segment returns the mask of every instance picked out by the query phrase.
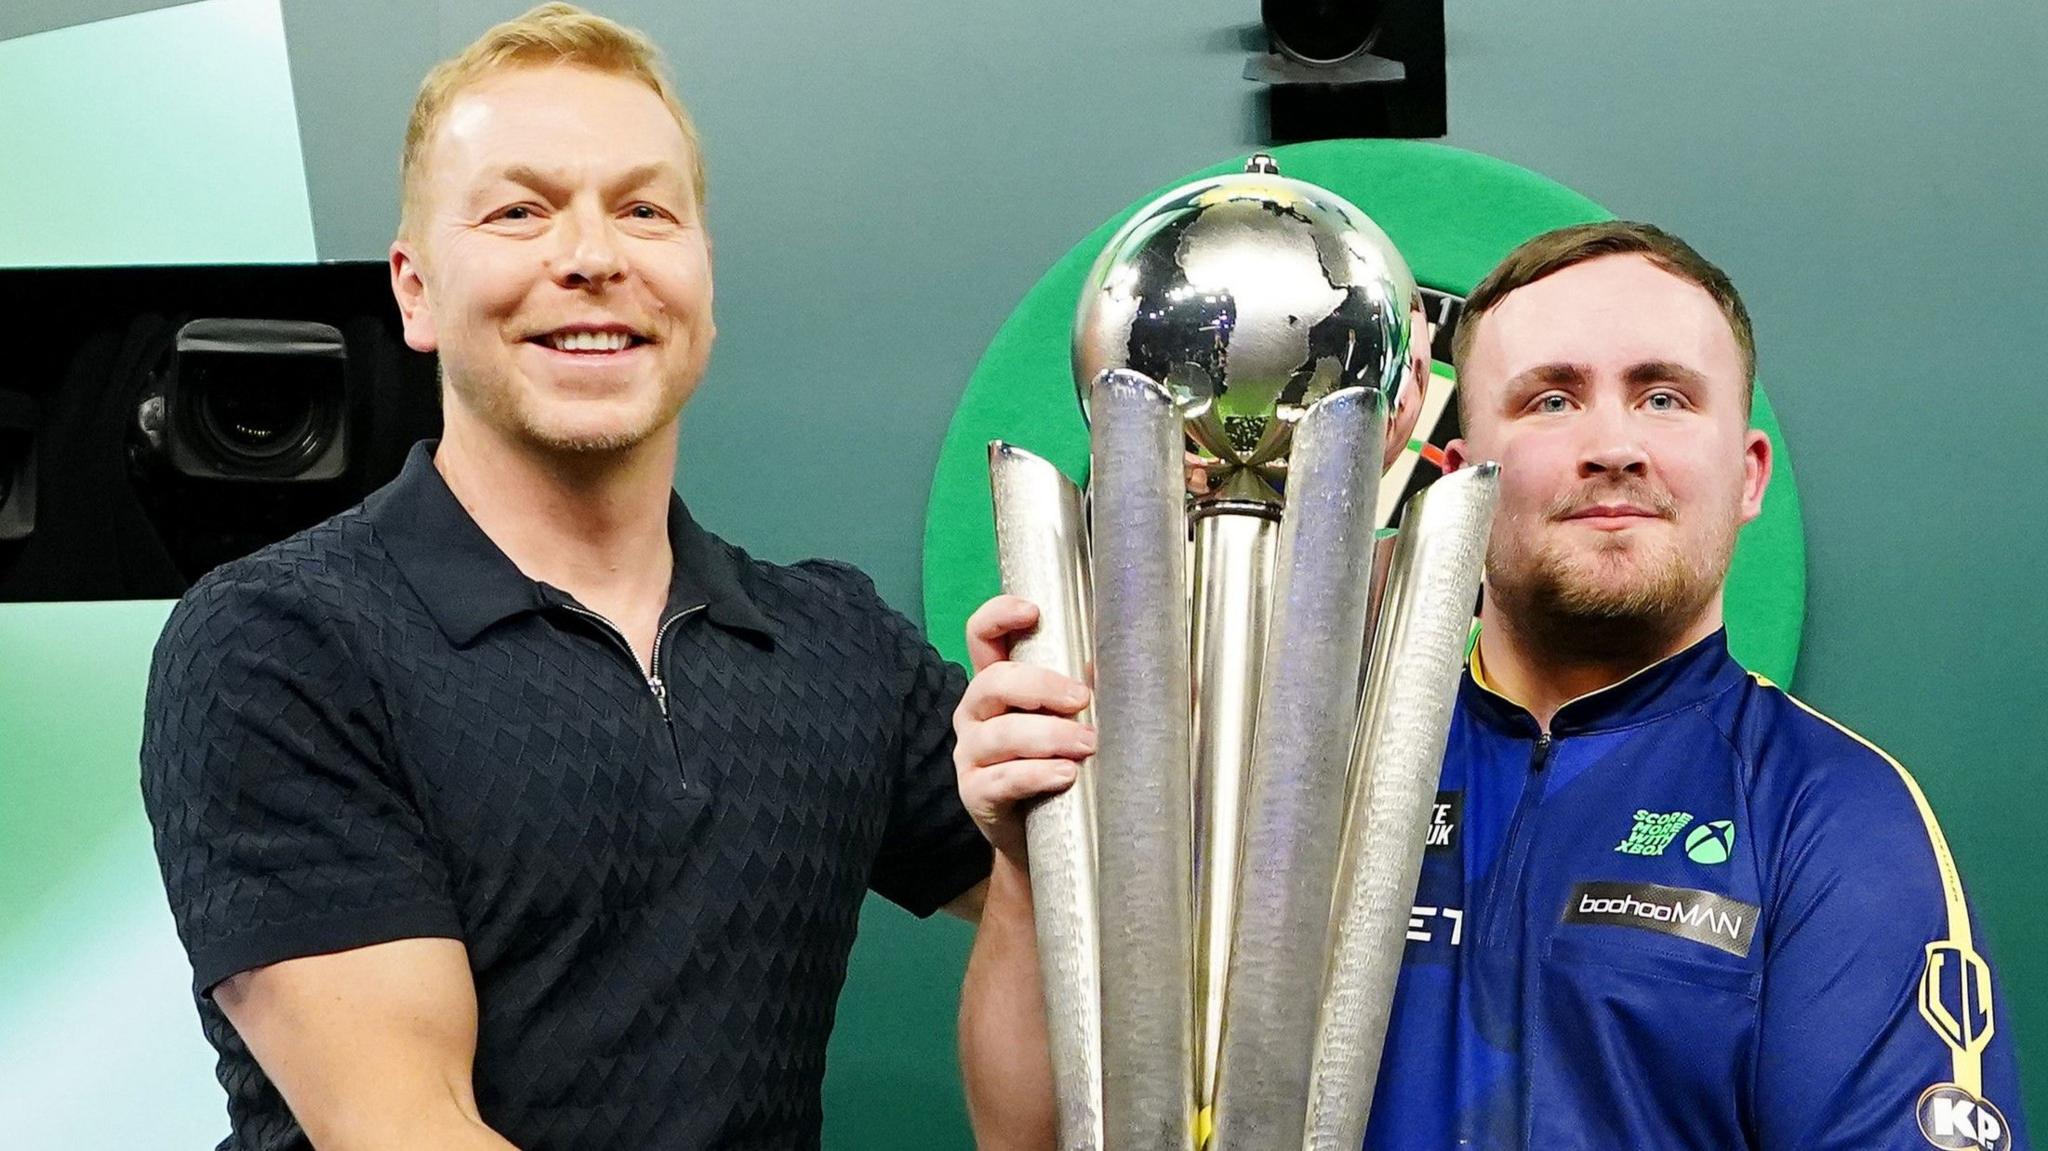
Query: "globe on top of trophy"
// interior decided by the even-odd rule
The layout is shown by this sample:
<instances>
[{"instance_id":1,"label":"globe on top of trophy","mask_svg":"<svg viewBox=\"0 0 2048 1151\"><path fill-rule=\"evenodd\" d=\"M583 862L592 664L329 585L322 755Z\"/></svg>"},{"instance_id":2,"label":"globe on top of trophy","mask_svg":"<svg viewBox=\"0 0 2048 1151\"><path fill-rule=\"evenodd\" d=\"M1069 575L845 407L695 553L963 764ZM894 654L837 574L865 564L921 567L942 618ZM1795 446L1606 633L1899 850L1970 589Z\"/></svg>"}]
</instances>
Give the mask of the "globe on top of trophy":
<instances>
[{"instance_id":1,"label":"globe on top of trophy","mask_svg":"<svg viewBox=\"0 0 2048 1151\"><path fill-rule=\"evenodd\" d=\"M1180 407L1188 437L1213 463L1207 499L1279 504L1294 425L1311 404L1337 390L1358 385L1377 390L1390 404L1406 365L1417 296L1413 274L1392 241L1364 211L1328 189L1282 176L1270 156L1254 155L1244 172L1205 179L1176 188L1139 210L1109 241L1083 286L1074 331L1073 362L1084 415L1093 381L1107 368L1133 370L1167 387Z\"/></svg>"}]
</instances>

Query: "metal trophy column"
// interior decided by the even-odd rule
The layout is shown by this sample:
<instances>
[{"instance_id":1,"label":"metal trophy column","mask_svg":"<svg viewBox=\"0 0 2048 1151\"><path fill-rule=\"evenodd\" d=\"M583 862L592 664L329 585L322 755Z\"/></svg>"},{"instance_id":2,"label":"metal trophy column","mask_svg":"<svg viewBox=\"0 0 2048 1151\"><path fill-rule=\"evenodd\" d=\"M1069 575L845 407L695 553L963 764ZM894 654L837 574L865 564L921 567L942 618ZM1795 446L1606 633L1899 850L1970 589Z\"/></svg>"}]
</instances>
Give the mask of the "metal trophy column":
<instances>
[{"instance_id":1,"label":"metal trophy column","mask_svg":"<svg viewBox=\"0 0 2048 1151\"><path fill-rule=\"evenodd\" d=\"M1098 748L1068 792L1035 805L1027 819L1039 948L1063 1151L1241 1151L1358 1146L1369 1105L1494 498L1496 469L1488 465L1441 480L1413 503L1390 562L1373 523L1386 418L1405 371L1417 314L1414 282L1401 256L1369 217L1328 190L1280 176L1270 158L1256 156L1246 172L1187 184L1141 209L1110 242L1092 272L1078 307L1073 366L1092 441L1088 493L1021 447L990 445L1002 586L1039 604L1042 622L1013 657L1094 681ZM1214 483L1193 498L1184 491L1182 451L1199 449Z\"/></svg>"}]
</instances>

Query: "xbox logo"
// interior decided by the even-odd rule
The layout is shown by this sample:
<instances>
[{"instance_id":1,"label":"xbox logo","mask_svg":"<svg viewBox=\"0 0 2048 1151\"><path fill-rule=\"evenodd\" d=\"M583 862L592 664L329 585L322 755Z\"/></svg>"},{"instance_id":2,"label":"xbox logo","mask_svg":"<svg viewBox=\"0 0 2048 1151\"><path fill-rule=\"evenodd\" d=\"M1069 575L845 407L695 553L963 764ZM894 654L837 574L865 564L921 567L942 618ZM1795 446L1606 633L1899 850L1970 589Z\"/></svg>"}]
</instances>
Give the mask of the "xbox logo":
<instances>
[{"instance_id":1,"label":"xbox logo","mask_svg":"<svg viewBox=\"0 0 2048 1151\"><path fill-rule=\"evenodd\" d=\"M1731 854L1735 835L1734 823L1728 819L1703 824L1695 828L1686 838L1685 847L1687 854L1693 861L1703 864L1719 864L1727 861Z\"/></svg>"}]
</instances>

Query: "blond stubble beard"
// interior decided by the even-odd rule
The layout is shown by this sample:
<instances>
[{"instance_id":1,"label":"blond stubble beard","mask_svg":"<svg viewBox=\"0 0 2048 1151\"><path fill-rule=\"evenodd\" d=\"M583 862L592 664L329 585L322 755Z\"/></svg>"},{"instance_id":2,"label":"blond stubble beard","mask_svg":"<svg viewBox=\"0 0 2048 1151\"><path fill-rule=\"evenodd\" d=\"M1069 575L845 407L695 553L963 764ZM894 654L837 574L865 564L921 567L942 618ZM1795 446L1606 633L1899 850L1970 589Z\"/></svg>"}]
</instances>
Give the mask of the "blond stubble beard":
<instances>
[{"instance_id":1,"label":"blond stubble beard","mask_svg":"<svg viewBox=\"0 0 2048 1151\"><path fill-rule=\"evenodd\" d=\"M1680 539L1659 546L1618 537L1590 549L1572 551L1556 540L1540 541L1533 547L1496 547L1487 561L1486 592L1506 624L1551 660L1573 664L1651 661L1669 652L1678 639L1695 626L1714 601L1726 578L1736 534L1731 522L1690 555Z\"/></svg>"},{"instance_id":2,"label":"blond stubble beard","mask_svg":"<svg viewBox=\"0 0 2048 1151\"><path fill-rule=\"evenodd\" d=\"M444 361L439 368L442 387L453 392L481 424L553 456L589 458L615 454L640 446L674 422L689 391L688 385L666 384L657 404L646 417L619 431L573 434L547 426L519 397L505 379L495 377L481 387L473 377L451 370Z\"/></svg>"}]
</instances>

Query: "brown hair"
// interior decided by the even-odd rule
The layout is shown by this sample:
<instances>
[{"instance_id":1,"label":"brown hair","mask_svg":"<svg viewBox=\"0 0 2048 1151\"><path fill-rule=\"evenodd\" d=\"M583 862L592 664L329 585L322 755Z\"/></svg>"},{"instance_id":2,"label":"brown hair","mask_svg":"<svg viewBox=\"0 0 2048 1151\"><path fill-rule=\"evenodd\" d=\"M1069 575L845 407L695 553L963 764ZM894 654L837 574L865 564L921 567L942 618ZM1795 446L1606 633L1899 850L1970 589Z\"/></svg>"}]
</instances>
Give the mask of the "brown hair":
<instances>
[{"instance_id":1,"label":"brown hair","mask_svg":"<svg viewBox=\"0 0 2048 1151\"><path fill-rule=\"evenodd\" d=\"M401 238L413 235L424 182L424 155L432 136L453 100L464 90L493 75L521 68L566 64L639 80L655 92L669 109L681 129L690 154L690 175L698 209L702 211L706 189L703 162L694 125L666 76L660 50L646 35L568 3L543 3L520 16L492 27L460 53L436 65L423 80L407 126L401 162Z\"/></svg>"},{"instance_id":2,"label":"brown hair","mask_svg":"<svg viewBox=\"0 0 2048 1151\"><path fill-rule=\"evenodd\" d=\"M1618 220L1571 225L1540 234L1519 245L1469 293L1452 337L1452 359L1455 372L1462 381L1481 318L1512 292L1575 265L1612 255L1640 255L1664 271L1700 287L1712 297L1726 319L1740 351L1746 384L1745 410L1753 396L1756 356L1752 325L1746 307L1728 276L1684 241L1650 224ZM1469 411L1463 388L1458 389L1461 424Z\"/></svg>"}]
</instances>

